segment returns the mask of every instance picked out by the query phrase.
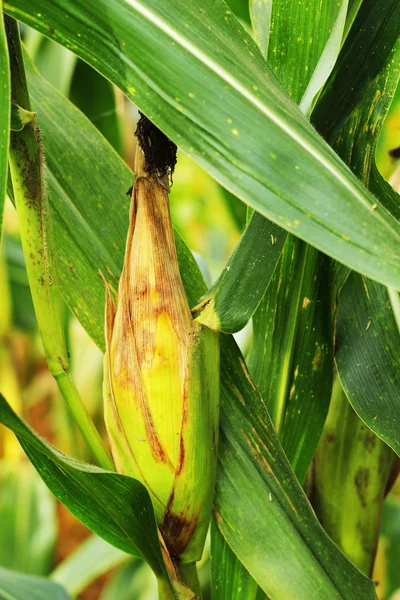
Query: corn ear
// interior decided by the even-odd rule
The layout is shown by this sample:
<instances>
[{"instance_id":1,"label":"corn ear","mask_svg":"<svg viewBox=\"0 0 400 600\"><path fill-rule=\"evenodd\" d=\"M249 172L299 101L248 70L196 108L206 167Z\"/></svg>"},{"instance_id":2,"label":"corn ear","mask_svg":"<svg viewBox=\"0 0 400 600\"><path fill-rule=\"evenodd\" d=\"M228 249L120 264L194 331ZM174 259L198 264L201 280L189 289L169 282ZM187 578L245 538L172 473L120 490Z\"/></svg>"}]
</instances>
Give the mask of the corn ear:
<instances>
[{"instance_id":1,"label":"corn ear","mask_svg":"<svg viewBox=\"0 0 400 600\"><path fill-rule=\"evenodd\" d=\"M193 562L200 559L209 522L214 488L217 456L219 401L219 335L193 320L180 277L169 210L168 192L169 188L168 176L147 172L143 153L139 145L136 156L136 177L132 195L129 227L124 266L119 285L117 308L108 290L106 300L106 344L104 394L106 424L117 471L141 480L150 492L160 530L171 556L183 562Z\"/></svg>"}]
</instances>

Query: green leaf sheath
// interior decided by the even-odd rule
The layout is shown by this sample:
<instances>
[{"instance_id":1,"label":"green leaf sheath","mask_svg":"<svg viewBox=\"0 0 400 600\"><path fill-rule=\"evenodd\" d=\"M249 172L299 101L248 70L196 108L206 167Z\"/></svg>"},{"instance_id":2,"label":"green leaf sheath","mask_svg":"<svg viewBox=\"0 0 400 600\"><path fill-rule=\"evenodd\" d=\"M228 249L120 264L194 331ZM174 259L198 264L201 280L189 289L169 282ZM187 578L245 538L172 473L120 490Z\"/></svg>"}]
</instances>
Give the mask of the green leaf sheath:
<instances>
[{"instance_id":1,"label":"green leaf sheath","mask_svg":"<svg viewBox=\"0 0 400 600\"><path fill-rule=\"evenodd\" d=\"M30 120L20 131L12 131L10 139L10 169L27 271L36 315L50 371L55 378L62 394L83 436L99 463L108 469L113 470L113 463L105 447L84 406L70 374L64 336L53 234L45 183L43 150L39 128ZM17 22L7 16L6 21L6 29L10 55L12 99L27 112L31 109Z\"/></svg>"},{"instance_id":2,"label":"green leaf sheath","mask_svg":"<svg viewBox=\"0 0 400 600\"><path fill-rule=\"evenodd\" d=\"M38 436L15 414L0 394L0 422L14 431L29 458L52 493L76 516L89 528L114 546L127 553L145 558L158 577L165 575L165 567L162 559L154 513L149 495L145 487L139 482L131 478L105 471L99 468L67 457Z\"/></svg>"},{"instance_id":3,"label":"green leaf sheath","mask_svg":"<svg viewBox=\"0 0 400 600\"><path fill-rule=\"evenodd\" d=\"M331 259L290 235L287 240L280 261L265 295L253 319L253 341L247 361L258 388L266 404L285 451L299 480L303 482L317 446L329 407L333 372L333 319L331 313Z\"/></svg>"},{"instance_id":4,"label":"green leaf sheath","mask_svg":"<svg viewBox=\"0 0 400 600\"><path fill-rule=\"evenodd\" d=\"M349 266L393 287L400 287L400 227L386 210L370 211L375 199L356 179L316 133L279 85L251 38L221 1L211 0L187 2L182 0L168 6L155 0L116 0L111 4L105 0L89 3L83 0L12 0L4 4L6 11L70 48L117 85L164 131L184 150L190 154L229 190L268 218ZM101 42L102 52L98 54L96 41ZM212 104L213 109L205 114L204 107ZM262 135L254 136L254 131L261 131Z\"/></svg>"},{"instance_id":5,"label":"green leaf sheath","mask_svg":"<svg viewBox=\"0 0 400 600\"><path fill-rule=\"evenodd\" d=\"M8 570L0 567L0 598L3 600L25 600L29 597L29 600L69 600L69 597L65 591L59 584L52 582L45 578L31 575L26 575L19 572Z\"/></svg>"},{"instance_id":6,"label":"green leaf sheath","mask_svg":"<svg viewBox=\"0 0 400 600\"><path fill-rule=\"evenodd\" d=\"M315 460L313 506L322 525L333 540L362 572L371 577L379 532L382 506L389 477L396 458L392 450L373 433L357 416L348 401L338 379L335 383L329 414Z\"/></svg>"},{"instance_id":7,"label":"green leaf sheath","mask_svg":"<svg viewBox=\"0 0 400 600\"><path fill-rule=\"evenodd\" d=\"M0 241L1 243L4 206L7 185L8 167L8 156L10 128L10 101L11 97L10 86L9 63L8 51L4 26L2 4L0 3L0 99Z\"/></svg>"}]
</instances>

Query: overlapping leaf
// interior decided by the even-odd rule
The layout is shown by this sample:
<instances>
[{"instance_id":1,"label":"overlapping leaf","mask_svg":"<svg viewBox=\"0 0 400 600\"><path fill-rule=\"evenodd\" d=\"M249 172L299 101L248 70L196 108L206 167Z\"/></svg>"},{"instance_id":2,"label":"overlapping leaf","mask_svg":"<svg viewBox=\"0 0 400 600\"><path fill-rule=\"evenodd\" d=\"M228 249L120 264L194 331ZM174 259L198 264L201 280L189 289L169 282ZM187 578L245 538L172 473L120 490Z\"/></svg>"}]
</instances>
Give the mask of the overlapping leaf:
<instances>
[{"instance_id":1,"label":"overlapping leaf","mask_svg":"<svg viewBox=\"0 0 400 600\"><path fill-rule=\"evenodd\" d=\"M386 288L353 272L343 288L340 297L337 330L337 347L336 360L341 381L350 402L357 413L379 437L380 437L400 455L400 336Z\"/></svg>"},{"instance_id":2,"label":"overlapping leaf","mask_svg":"<svg viewBox=\"0 0 400 600\"><path fill-rule=\"evenodd\" d=\"M363 2L354 2L350 10L351 18L348 24L352 26L336 65L319 99L317 106L313 113L312 120L320 132L331 144L335 141L349 116L360 102L362 103L369 86L381 71L385 69L390 54L399 36L400 6L399 0L363 0ZM354 22L351 23L354 14Z\"/></svg>"},{"instance_id":3,"label":"overlapping leaf","mask_svg":"<svg viewBox=\"0 0 400 600\"><path fill-rule=\"evenodd\" d=\"M265 600L265 595L234 554L227 544L214 521L211 523L211 536L212 600L254 600Z\"/></svg>"},{"instance_id":4,"label":"overlapping leaf","mask_svg":"<svg viewBox=\"0 0 400 600\"><path fill-rule=\"evenodd\" d=\"M166 5L155 0L115 0L111 4L105 0L92 1L80 0L9 0L3 4L6 11L70 48L116 84L162 129L183 149L190 154L226 187L265 216L349 266L393 287L400 287L400 225L382 208L377 212L371 211L374 199L318 136L280 87L252 40L221 0L182 0ZM212 106L213 110L204 111L204 106Z\"/></svg>"},{"instance_id":5,"label":"overlapping leaf","mask_svg":"<svg viewBox=\"0 0 400 600\"><path fill-rule=\"evenodd\" d=\"M327 598L336 597L341 593L347 598L352 599L352 585L366 593L364 598L374 598L373 586L354 569L325 535L316 520L279 444L261 398L252 385L237 347L231 339L224 338L222 346L222 387L223 391L222 436L217 501L218 511L232 527L226 534L234 547L243 535L243 526L254 533L262 522L263 527L252 540L252 549L245 567L264 589L274 594L281 582L283 572L294 569L294 577L287 580L286 592L297 595L301 576L301 598L310 598L323 588ZM132 177L121 160L83 115L31 70L29 83L34 104L38 110L37 120L42 129L50 174L50 199L54 217L54 232L59 254L63 294L99 344L103 345L103 291L100 281L98 295L94 298L99 268L115 287L122 262L124 237L126 233L128 201L126 191ZM205 287L194 259L181 240L177 238L181 272L191 306L204 293ZM241 483L241 477L247 473L256 486ZM258 433L257 449L252 442L253 426ZM247 511L247 504L254 501L259 509ZM274 564L274 576L264 567ZM80 153L73 145L76 138L80 144ZM291 543L282 549L288 535ZM78 174L76 179L71 179L75 169ZM269 492L273 495L273 503L269 502ZM265 439L270 455L263 446ZM257 425L251 418L257 414ZM299 512L295 517L292 506ZM250 429L242 429L246 422ZM237 477L239 488L234 485Z\"/></svg>"},{"instance_id":6,"label":"overlapping leaf","mask_svg":"<svg viewBox=\"0 0 400 600\"><path fill-rule=\"evenodd\" d=\"M64 455L34 433L14 412L0 394L0 422L14 431L27 455L53 494L68 507L70 511L91 529L110 543L125 552L145 558L158 576L167 576L161 553L153 508L149 495L144 485L134 479L106 471L88 464L70 458Z\"/></svg>"},{"instance_id":7,"label":"overlapping leaf","mask_svg":"<svg viewBox=\"0 0 400 600\"><path fill-rule=\"evenodd\" d=\"M400 404L398 372L400 361L400 337L387 290L374 282L352 274L343 288L339 300L339 311L337 323L337 363L339 375L347 395L355 411L373 431L398 453L400 449L399 442ZM335 145L339 152L349 163L354 172L371 188L381 192L382 201L394 215L399 216L399 196L383 180L376 167L374 154L377 138L399 80L400 42L396 42L387 58L387 63L370 85L362 100L349 117Z\"/></svg>"}]
</instances>

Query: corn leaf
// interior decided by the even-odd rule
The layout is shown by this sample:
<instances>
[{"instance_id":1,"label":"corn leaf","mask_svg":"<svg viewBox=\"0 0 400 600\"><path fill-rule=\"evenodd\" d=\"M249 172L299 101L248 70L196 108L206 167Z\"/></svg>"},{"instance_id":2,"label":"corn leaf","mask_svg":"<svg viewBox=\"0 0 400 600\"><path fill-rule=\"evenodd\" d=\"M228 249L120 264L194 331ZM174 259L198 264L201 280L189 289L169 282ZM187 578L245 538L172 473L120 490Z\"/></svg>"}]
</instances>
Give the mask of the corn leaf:
<instances>
[{"instance_id":1,"label":"corn leaf","mask_svg":"<svg viewBox=\"0 0 400 600\"><path fill-rule=\"evenodd\" d=\"M395 315L392 309L388 290L382 286L352 273L340 293L336 340L337 344L336 359L339 375L347 396L354 409L363 421L398 454L400 450L398 431L400 419L399 374L400 356L400 338ZM394 214L399 215L399 196L384 182L375 165L375 147L383 121L399 82L400 40L392 49L382 70L372 82L357 107L349 117L335 145L342 157L349 162L352 169L370 188L382 190L382 199Z\"/></svg>"},{"instance_id":2,"label":"corn leaf","mask_svg":"<svg viewBox=\"0 0 400 600\"><path fill-rule=\"evenodd\" d=\"M262 214L289 231L351 267L385 284L400 288L400 226L382 206L376 211L370 211L376 200L356 179L316 133L280 86L266 64L255 44L221 0L182 0L166 5L155 0L115 0L111 5L108 1L65 0L9 0L3 4L6 11L71 49L116 84L164 131L184 150L190 154L223 185ZM208 104L213 110L204 110Z\"/></svg>"},{"instance_id":3,"label":"corn leaf","mask_svg":"<svg viewBox=\"0 0 400 600\"><path fill-rule=\"evenodd\" d=\"M153 509L149 494L143 484L132 478L105 471L99 468L68 457L57 450L37 435L15 414L2 395L0 395L0 423L14 431L28 457L54 496L65 504L69 510L94 532L120 550L145 559L158 576L167 576L161 552Z\"/></svg>"},{"instance_id":4,"label":"corn leaf","mask_svg":"<svg viewBox=\"0 0 400 600\"><path fill-rule=\"evenodd\" d=\"M246 570L229 547L213 520L211 524L211 572L212 600L225 600L229 598L231 600L265 600L265 594Z\"/></svg>"},{"instance_id":5,"label":"corn leaf","mask_svg":"<svg viewBox=\"0 0 400 600\"><path fill-rule=\"evenodd\" d=\"M285 0L273 3L271 16L271 3L260 3L255 0L250 3L254 32L263 53L267 55L267 38L271 40L268 57L270 65L294 101L301 104L303 112L308 112L316 93L328 77L338 53L346 14L347 0L341 4L325 3L320 11L320 2L314 7L309 4L289 2ZM255 212L221 275L204 297L200 305L204 309L198 320L213 329L232 334L242 329L257 308L268 286L280 256L287 233ZM317 427L317 440L321 431Z\"/></svg>"},{"instance_id":6,"label":"corn leaf","mask_svg":"<svg viewBox=\"0 0 400 600\"><path fill-rule=\"evenodd\" d=\"M0 567L0 598L6 600L33 600L68 600L69 597L64 589L60 585L50 581L48 579L31 575L27 575Z\"/></svg>"},{"instance_id":7,"label":"corn leaf","mask_svg":"<svg viewBox=\"0 0 400 600\"><path fill-rule=\"evenodd\" d=\"M9 59L5 33L2 9L2 5L0 2L0 79L1 83L0 88L0 242L2 235L2 229L4 204L7 185L8 167L8 152L10 129L10 102L11 98L10 91Z\"/></svg>"},{"instance_id":8,"label":"corn leaf","mask_svg":"<svg viewBox=\"0 0 400 600\"><path fill-rule=\"evenodd\" d=\"M116 150L121 154L122 148L122 141L118 118L116 111L116 100L113 87L108 80L107 80L85 62L78 60L73 74L69 93L69 97L74 104L85 114Z\"/></svg>"},{"instance_id":9,"label":"corn leaf","mask_svg":"<svg viewBox=\"0 0 400 600\"><path fill-rule=\"evenodd\" d=\"M355 411L368 426L395 451L400 454L399 428L400 424L400 336L387 289L352 272L341 292L337 324L336 359L339 375L345 391Z\"/></svg>"},{"instance_id":10,"label":"corn leaf","mask_svg":"<svg viewBox=\"0 0 400 600\"><path fill-rule=\"evenodd\" d=\"M312 121L326 140L332 144L337 138L346 121L355 108L363 101L364 95L375 78L386 66L390 54L399 36L400 6L399 0L363 0L362 4L354 2L351 11L351 18L348 23L351 28L334 69L320 96L312 117Z\"/></svg>"},{"instance_id":11,"label":"corn leaf","mask_svg":"<svg viewBox=\"0 0 400 600\"><path fill-rule=\"evenodd\" d=\"M285 451L299 480L303 482L317 447L329 406L333 373L333 325L331 311L331 260L311 247L289 235L281 259L265 295L253 318L253 341L248 358L248 365L260 392L265 401Z\"/></svg>"},{"instance_id":12,"label":"corn leaf","mask_svg":"<svg viewBox=\"0 0 400 600\"><path fill-rule=\"evenodd\" d=\"M250 319L261 300L276 268L287 233L279 227L255 211L252 216L233 253L218 279L202 298L198 307L205 307L197 320L213 329L227 333L234 333L242 329Z\"/></svg>"},{"instance_id":13,"label":"corn leaf","mask_svg":"<svg viewBox=\"0 0 400 600\"><path fill-rule=\"evenodd\" d=\"M232 340L224 337L222 351L223 372L222 377L223 396L222 439L229 437L231 446L221 443L218 501L218 510L226 522L255 532L249 561L243 564L261 586L273 593L283 574L294 570L294 579L288 578L291 597L310 598L328 586L327 598L338 598L339 589L344 590L344 598L353 598L350 583L366 594L365 598L374 598L373 586L357 572L323 533L277 440L262 400L250 382L243 360ZM132 175L118 156L84 116L30 68L29 81L33 103L38 109L37 120L43 132L48 166L50 171L49 190L63 292L64 296L100 347L104 349L103 324L104 290L97 274L99 268L115 287L122 263L128 216L128 200L126 193ZM181 239L176 237L181 272L189 302L193 306L206 290L194 259ZM258 454L247 444L245 436L253 435L252 431L242 429L248 418L250 427L254 424L245 410L258 415L261 439L268 432L274 443L268 443L272 456L266 454L261 446ZM255 490L246 479L239 495L233 496L231 486L236 477L243 478L248 471L251 480L255 476ZM228 535L230 544L241 557L244 551L240 537L243 533ZM280 543L281 528L290 539L290 545L284 548L284 537ZM260 459L260 472L254 472L255 455ZM290 504L295 505L301 515L295 518ZM247 512L247 504L254 501L256 509ZM261 522L264 530L257 532L256 524ZM276 503L269 503L270 490ZM76 169L77 177L71 182L71 175ZM301 596L297 596L301 575ZM250 400L247 408L240 403ZM244 514L247 522L241 522Z\"/></svg>"}]
</instances>

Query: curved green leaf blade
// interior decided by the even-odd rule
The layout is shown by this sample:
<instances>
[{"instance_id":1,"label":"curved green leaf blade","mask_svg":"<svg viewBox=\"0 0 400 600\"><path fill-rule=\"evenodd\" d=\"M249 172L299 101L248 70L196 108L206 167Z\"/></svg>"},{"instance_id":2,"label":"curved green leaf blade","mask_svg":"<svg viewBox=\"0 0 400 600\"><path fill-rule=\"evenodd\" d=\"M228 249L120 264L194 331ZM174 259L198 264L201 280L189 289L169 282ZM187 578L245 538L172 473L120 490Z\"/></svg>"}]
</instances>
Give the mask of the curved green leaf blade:
<instances>
[{"instance_id":1,"label":"curved green leaf blade","mask_svg":"<svg viewBox=\"0 0 400 600\"><path fill-rule=\"evenodd\" d=\"M340 379L350 402L361 419L380 437L398 453L400 449L399 436L400 409L399 394L399 366L400 362L398 326L390 304L389 294L386 288L352 273L339 296L339 312L337 322L337 353L336 360ZM395 216L400 216L399 197L383 180L375 165L375 153L376 141L399 81L400 40L396 42L387 58L387 62L371 84L356 108L348 119L335 146L357 175L371 188L380 192L382 201Z\"/></svg>"},{"instance_id":2,"label":"curved green leaf blade","mask_svg":"<svg viewBox=\"0 0 400 600\"><path fill-rule=\"evenodd\" d=\"M268 218L349 266L393 287L400 287L400 226L382 207L373 212L374 198L355 178L307 122L280 87L255 45L221 0L180 0L167 6L155 0L116 0L111 4L105 0L89 3L85 0L12 0L4 3L6 11L72 49L117 85L166 133L184 150L189 153L223 185ZM97 51L94 39L99 39L102 51ZM210 102L214 111L203 110ZM97 35L93 38L93 23Z\"/></svg>"},{"instance_id":3,"label":"curved green leaf blade","mask_svg":"<svg viewBox=\"0 0 400 600\"><path fill-rule=\"evenodd\" d=\"M60 585L50 581L46 578L23 574L15 571L11 571L0 567L0 596L1 600L27 600L28 597L31 600L67 600L70 598L65 591Z\"/></svg>"},{"instance_id":4,"label":"curved green leaf blade","mask_svg":"<svg viewBox=\"0 0 400 600\"><path fill-rule=\"evenodd\" d=\"M399 0L364 0L359 8L347 38L334 69L320 96L312 117L312 121L323 136L330 144L335 141L349 116L358 104L363 101L363 97L374 79L385 67L392 49L399 37L400 6Z\"/></svg>"},{"instance_id":5,"label":"curved green leaf blade","mask_svg":"<svg viewBox=\"0 0 400 600\"><path fill-rule=\"evenodd\" d=\"M3 215L5 198L7 185L8 169L8 155L10 128L10 100L11 96L10 88L9 59L3 17L2 4L0 3L0 99L0 242L2 235Z\"/></svg>"},{"instance_id":6,"label":"curved green leaf blade","mask_svg":"<svg viewBox=\"0 0 400 600\"><path fill-rule=\"evenodd\" d=\"M247 361L258 388L267 406L284 449L299 480L303 482L317 446L329 407L333 374L333 325L331 313L331 260L311 247L289 235L281 259L265 295L253 318L253 341Z\"/></svg>"},{"instance_id":7,"label":"curved green leaf blade","mask_svg":"<svg viewBox=\"0 0 400 600\"><path fill-rule=\"evenodd\" d=\"M134 479L102 470L97 467L75 460L64 455L38 436L15 414L2 395L0 395L0 423L14 431L27 455L52 493L76 516L89 528L117 548L135 556L144 557L158 576L165 576L166 572L161 552L153 509L149 494L143 484Z\"/></svg>"},{"instance_id":8,"label":"curved green leaf blade","mask_svg":"<svg viewBox=\"0 0 400 600\"><path fill-rule=\"evenodd\" d=\"M217 281L201 299L197 309L203 309L197 320L213 329L227 333L234 333L242 329L250 319L260 302L271 279L279 259L287 234L282 229L255 211L252 216L233 253Z\"/></svg>"},{"instance_id":9,"label":"curved green leaf blade","mask_svg":"<svg viewBox=\"0 0 400 600\"><path fill-rule=\"evenodd\" d=\"M398 454L400 454L400 336L392 309L387 289L352 272L341 292L337 322L336 359L341 383L354 409L363 421Z\"/></svg>"},{"instance_id":10,"label":"curved green leaf blade","mask_svg":"<svg viewBox=\"0 0 400 600\"><path fill-rule=\"evenodd\" d=\"M50 87L30 73L30 85L38 108L38 120L44 132L48 164L52 174L53 195L51 194L55 235L58 245L63 293L100 346L104 347L103 328L103 290L99 281L100 290L97 301L93 301L92 281L96 286L98 269L106 274L113 285L117 286L117 276L110 275L107 269L112 259L112 268L118 275L122 264L124 237L126 235L128 200L125 194L131 180L131 174L118 156L79 111ZM302 498L304 519L302 527L320 530L316 520L294 476L278 442L274 436L273 460L277 460L276 476L286 483L283 492L274 478L271 484L276 503L271 513L268 487L259 479L257 489L266 527L282 528L294 539L286 549L276 545L280 541L265 531L260 532L263 541L252 546L250 565L244 564L254 578L255 567L257 581L270 590L270 585L277 586L282 573L295 564L298 573L302 573L302 588L313 596L316 578L324 588L326 562L339 566L332 576L347 581L356 576L356 587L367 592L366 598L371 597L369 585L353 568L335 548L333 557L330 541L320 533L303 538L296 531L297 520L292 518L290 503L298 494ZM226 405L221 422L222 431L231 431L230 419L243 409L241 402L252 401L262 409L261 419L273 436L273 429L259 396L249 381L247 372L243 370L243 360L235 347L233 353L229 338L223 339L222 358L224 373L222 377L223 401ZM232 497L229 482L240 476L241 468L234 458L239 441L230 454L221 453L219 512L224 515L230 503L235 506L230 523L241 528L242 508L246 507L248 488L242 488L239 505ZM176 241L182 277L191 306L205 293L205 287L194 259L181 239L177 236ZM77 131L82 132L80 142L88 156L93 158L93 163L80 160L80 153L71 152L71 143L78 138ZM64 169L66 160L71 167L74 160L80 176L75 186L70 183ZM253 452L241 453L245 470L252 472L254 460ZM97 207L112 196L113 210L107 211L107 222L102 209ZM248 419L246 414L235 422L235 435L241 443L243 433L240 419ZM292 596L296 597L299 582L296 578L286 584L291 587ZM254 519L259 520L253 508L246 516L250 521L250 531L254 526ZM268 564L275 565L276 578L271 584L270 569L264 566ZM63 122L55 118L55 109L65 116ZM269 463L266 459L262 466L268 476ZM117 240L121 240L121 248L113 248ZM242 559L244 549L240 546L238 554ZM240 541L240 535L233 533L234 540ZM230 417L232 403L237 408ZM264 539L271 541L265 546Z\"/></svg>"},{"instance_id":11,"label":"curved green leaf blade","mask_svg":"<svg viewBox=\"0 0 400 600\"><path fill-rule=\"evenodd\" d=\"M362 575L347 559L330 539L319 524L298 481L295 476L280 445L266 409L248 374L243 361L241 370L237 365L241 362L240 352L232 339L226 338L222 347L224 359L221 363L221 377L224 384L221 390L221 407L220 456L215 503L217 523L229 545L251 575L269 596L277 600L292 598L299 600L343 598L347 600L376 599L374 584Z\"/></svg>"},{"instance_id":12,"label":"curved green leaf blade","mask_svg":"<svg viewBox=\"0 0 400 600\"><path fill-rule=\"evenodd\" d=\"M265 600L265 594L246 570L229 547L213 520L211 524L211 567L212 571L211 575L212 583L212 600L254 600Z\"/></svg>"}]
</instances>

